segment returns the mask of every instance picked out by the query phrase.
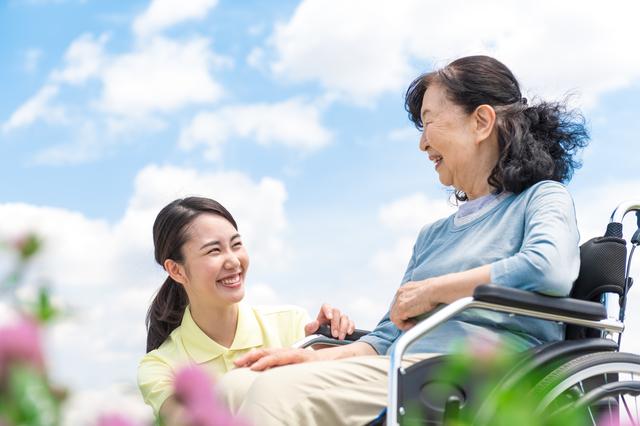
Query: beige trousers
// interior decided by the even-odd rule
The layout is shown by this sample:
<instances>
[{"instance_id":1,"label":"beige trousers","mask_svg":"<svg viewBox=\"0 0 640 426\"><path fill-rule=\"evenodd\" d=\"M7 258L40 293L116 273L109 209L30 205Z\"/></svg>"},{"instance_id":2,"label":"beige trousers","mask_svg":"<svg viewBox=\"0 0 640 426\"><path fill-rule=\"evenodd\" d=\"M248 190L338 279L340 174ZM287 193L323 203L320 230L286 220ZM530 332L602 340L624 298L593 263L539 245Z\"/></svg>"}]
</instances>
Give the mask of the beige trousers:
<instances>
[{"instance_id":1,"label":"beige trousers","mask_svg":"<svg viewBox=\"0 0 640 426\"><path fill-rule=\"evenodd\" d=\"M389 356L361 356L341 360L304 363L275 368L262 372L255 372L245 368L233 370L224 375L217 383L221 396L233 413L249 421L251 425L262 426L281 425L304 426L363 425L374 419L387 404L387 377L389 366ZM408 357L402 362L405 367L420 360L433 356L433 354L421 354Z\"/></svg>"}]
</instances>

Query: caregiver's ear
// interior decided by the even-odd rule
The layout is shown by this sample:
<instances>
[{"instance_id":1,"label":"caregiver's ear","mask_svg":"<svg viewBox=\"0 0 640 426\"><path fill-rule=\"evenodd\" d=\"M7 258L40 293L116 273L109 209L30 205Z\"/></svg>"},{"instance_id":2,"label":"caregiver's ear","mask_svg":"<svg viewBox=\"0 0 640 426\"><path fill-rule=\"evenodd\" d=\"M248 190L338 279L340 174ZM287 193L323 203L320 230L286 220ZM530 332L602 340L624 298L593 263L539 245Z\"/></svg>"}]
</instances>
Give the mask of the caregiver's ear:
<instances>
[{"instance_id":1,"label":"caregiver's ear","mask_svg":"<svg viewBox=\"0 0 640 426\"><path fill-rule=\"evenodd\" d=\"M187 280L186 272L183 265L171 259L166 259L163 264L164 268L171 278L175 281L179 283L184 285Z\"/></svg>"}]
</instances>

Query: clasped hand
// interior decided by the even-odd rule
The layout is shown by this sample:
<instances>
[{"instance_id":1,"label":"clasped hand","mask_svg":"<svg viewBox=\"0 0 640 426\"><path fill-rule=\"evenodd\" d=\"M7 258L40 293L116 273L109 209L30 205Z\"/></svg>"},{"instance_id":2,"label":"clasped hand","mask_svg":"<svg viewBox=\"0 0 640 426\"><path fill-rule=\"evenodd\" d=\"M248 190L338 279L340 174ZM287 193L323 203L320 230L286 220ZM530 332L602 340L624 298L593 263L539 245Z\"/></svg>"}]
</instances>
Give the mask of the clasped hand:
<instances>
[{"instance_id":1,"label":"clasped hand","mask_svg":"<svg viewBox=\"0 0 640 426\"><path fill-rule=\"evenodd\" d=\"M408 330L416 324L415 317L433 310L439 303L434 300L433 289L433 278L420 281L412 282L408 282L400 287L397 291L390 312L390 319L398 328L404 331Z\"/></svg>"}]
</instances>

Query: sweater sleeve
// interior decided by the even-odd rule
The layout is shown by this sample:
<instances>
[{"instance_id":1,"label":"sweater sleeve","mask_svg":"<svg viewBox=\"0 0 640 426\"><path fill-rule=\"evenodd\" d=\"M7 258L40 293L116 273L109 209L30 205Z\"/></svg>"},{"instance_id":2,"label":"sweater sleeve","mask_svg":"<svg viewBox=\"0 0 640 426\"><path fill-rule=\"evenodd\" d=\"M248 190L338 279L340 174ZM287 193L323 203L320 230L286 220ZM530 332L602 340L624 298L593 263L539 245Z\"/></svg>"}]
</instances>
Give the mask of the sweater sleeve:
<instances>
[{"instance_id":1,"label":"sweater sleeve","mask_svg":"<svg viewBox=\"0 0 640 426\"><path fill-rule=\"evenodd\" d=\"M384 355L396 339L400 336L401 332L390 320L390 311L387 312L380 321L372 332L362 337L358 340L369 344L380 355ZM404 284L410 280L416 263L416 244L414 246L412 255L401 283Z\"/></svg>"},{"instance_id":2,"label":"sweater sleeve","mask_svg":"<svg viewBox=\"0 0 640 426\"><path fill-rule=\"evenodd\" d=\"M579 250L579 235L576 222L574 203L564 185L554 182L545 182L536 186L526 206L523 242L520 251L514 255L491 264L491 281L497 284L557 296L569 295L573 281L577 278L580 263Z\"/></svg>"}]
</instances>

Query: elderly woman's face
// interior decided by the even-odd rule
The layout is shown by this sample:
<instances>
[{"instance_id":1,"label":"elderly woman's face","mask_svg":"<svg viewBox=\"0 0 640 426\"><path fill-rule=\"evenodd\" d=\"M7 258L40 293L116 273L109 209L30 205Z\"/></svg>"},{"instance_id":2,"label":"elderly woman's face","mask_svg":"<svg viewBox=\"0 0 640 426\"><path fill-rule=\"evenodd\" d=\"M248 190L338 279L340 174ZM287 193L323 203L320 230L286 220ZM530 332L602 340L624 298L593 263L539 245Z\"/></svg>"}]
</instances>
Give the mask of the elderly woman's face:
<instances>
[{"instance_id":1,"label":"elderly woman's face","mask_svg":"<svg viewBox=\"0 0 640 426\"><path fill-rule=\"evenodd\" d=\"M437 84L430 84L424 95L421 110L421 115L423 126L423 130L420 141L420 149L428 153L430 160L434 162L441 183L447 186L451 186L461 190L464 177L469 176L469 172L474 169L474 146L473 121L470 115L465 113L461 107L447 99L444 88Z\"/></svg>"}]
</instances>

